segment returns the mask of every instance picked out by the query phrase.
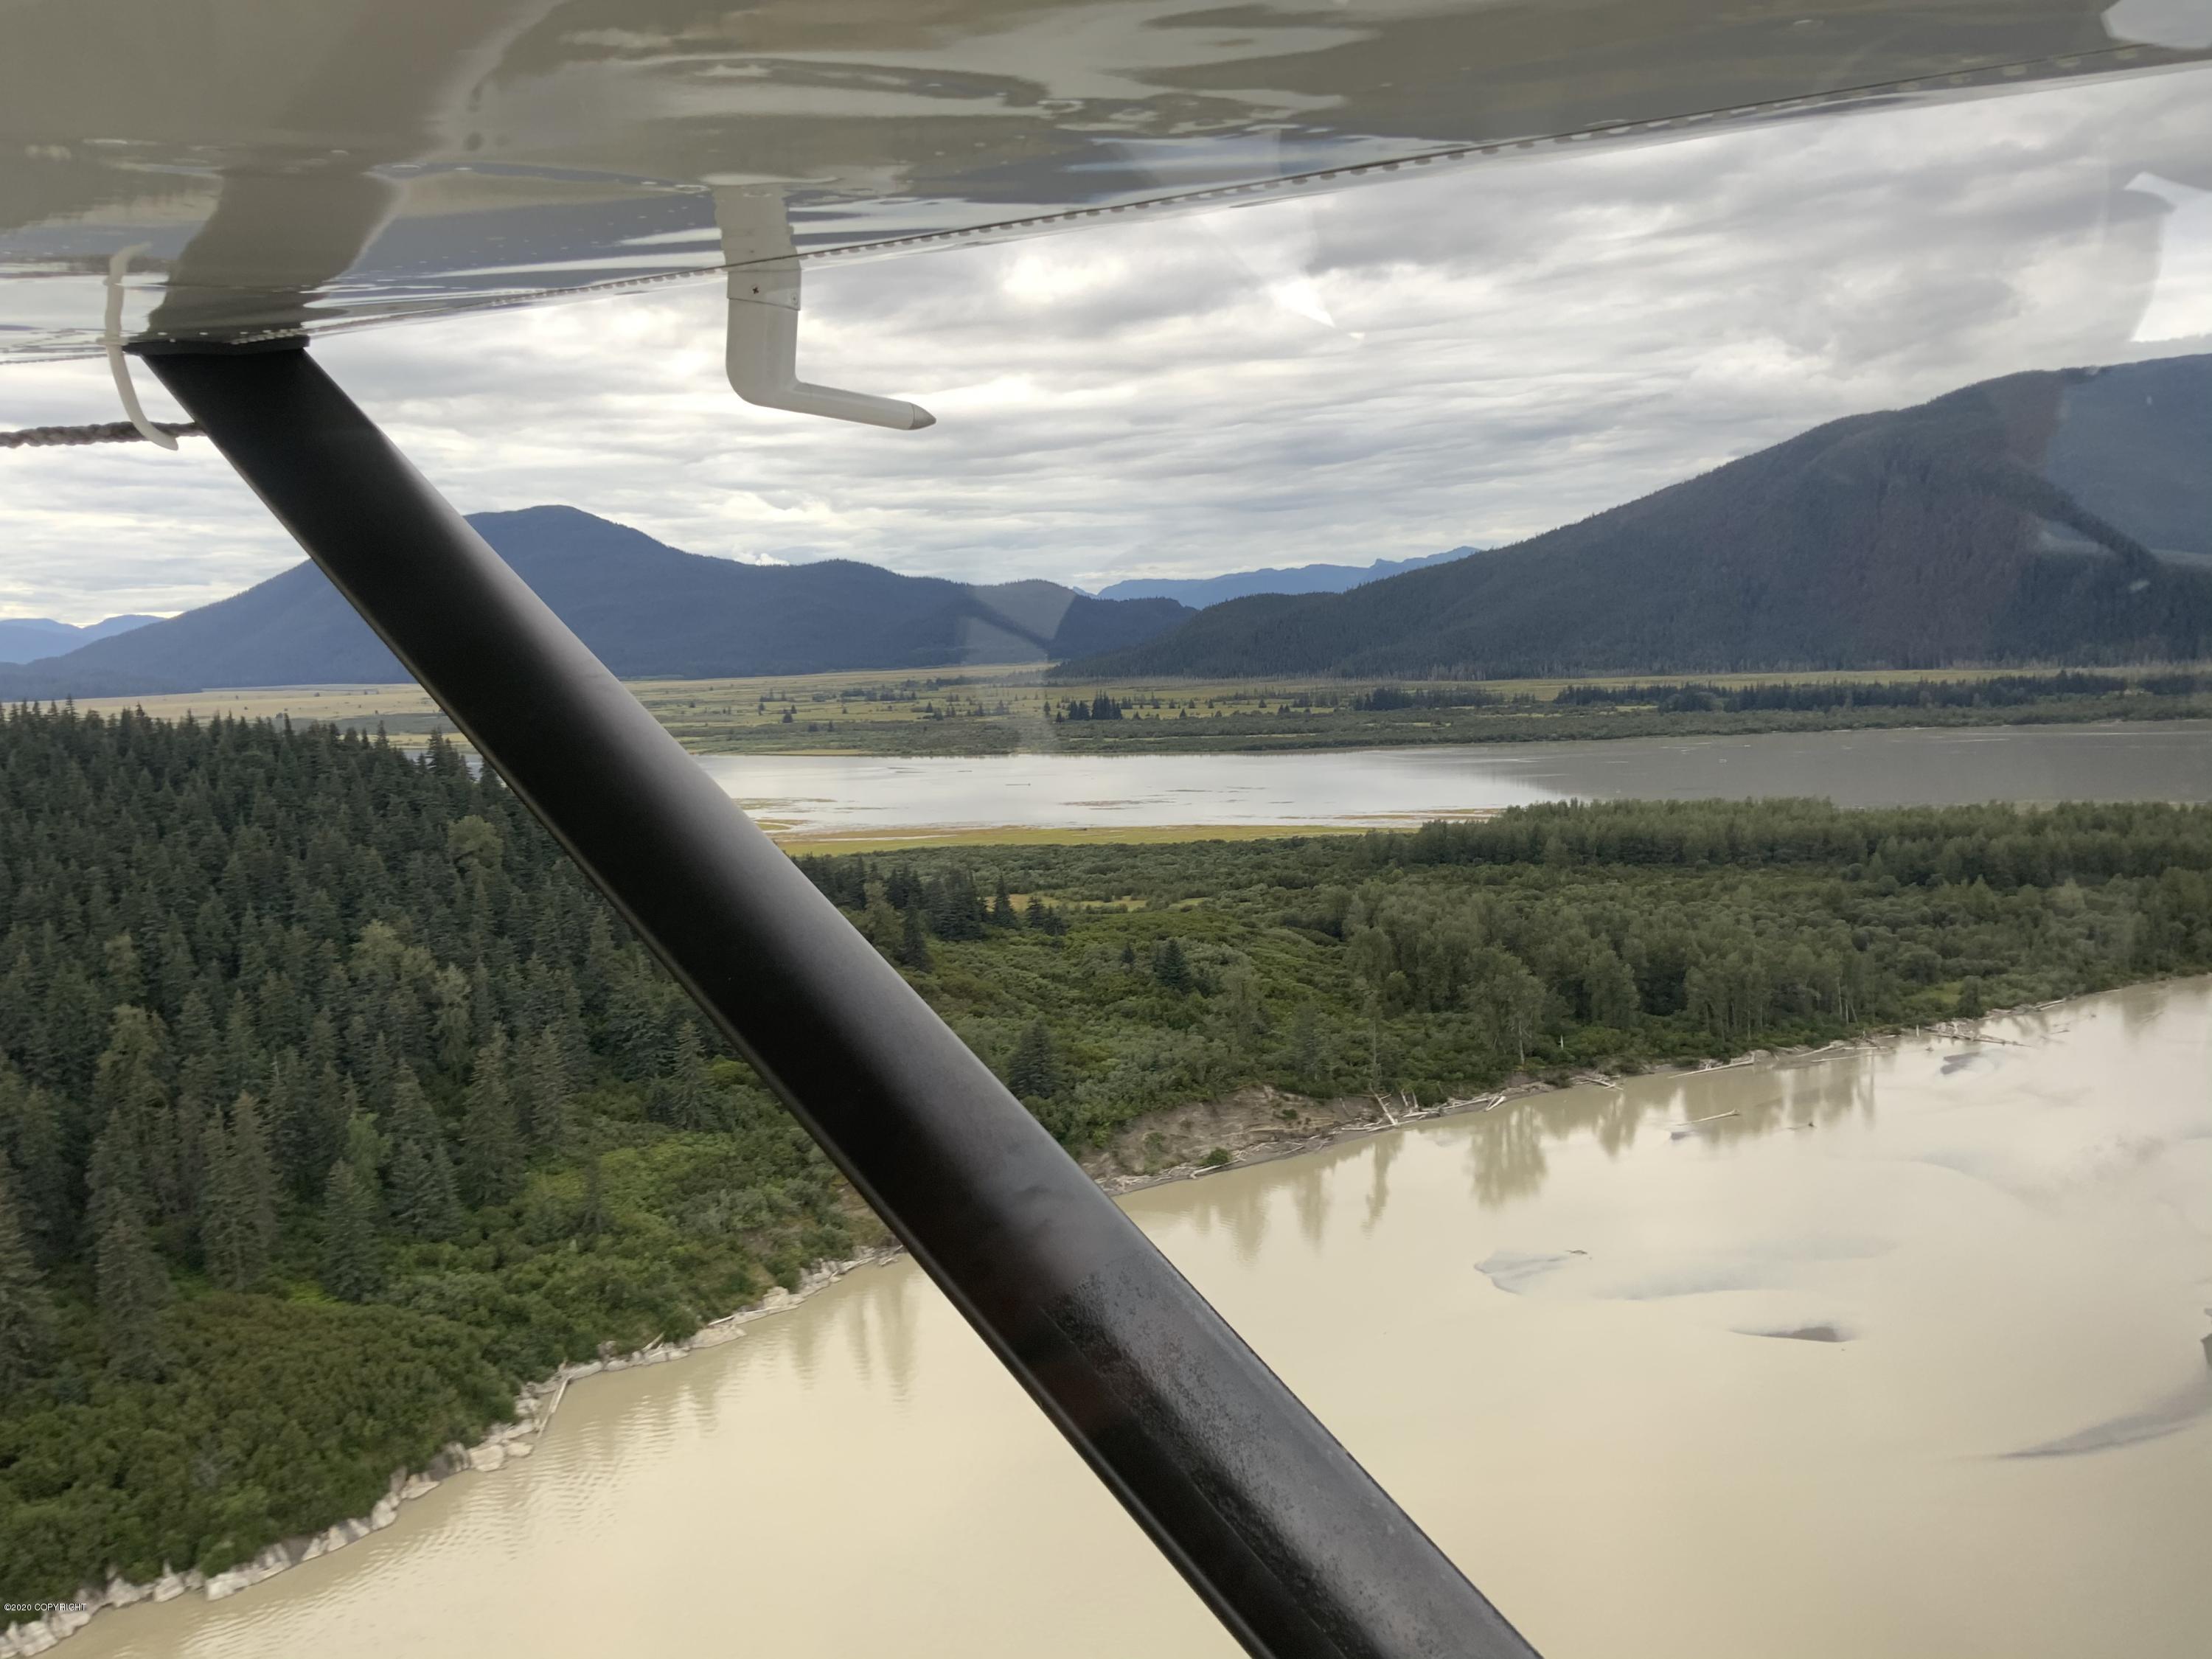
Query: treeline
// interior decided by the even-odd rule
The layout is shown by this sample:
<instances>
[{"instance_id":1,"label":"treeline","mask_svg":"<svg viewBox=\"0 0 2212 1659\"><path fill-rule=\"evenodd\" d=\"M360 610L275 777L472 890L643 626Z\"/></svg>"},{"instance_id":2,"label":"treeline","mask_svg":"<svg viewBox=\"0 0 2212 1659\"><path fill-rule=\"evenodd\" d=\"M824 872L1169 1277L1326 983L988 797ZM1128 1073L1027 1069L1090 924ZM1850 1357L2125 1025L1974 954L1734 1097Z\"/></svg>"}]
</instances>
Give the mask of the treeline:
<instances>
[{"instance_id":1,"label":"treeline","mask_svg":"<svg viewBox=\"0 0 2212 1659\"><path fill-rule=\"evenodd\" d=\"M1127 724L1061 726L1055 733L1060 743L1130 753L1544 742L1854 729L2068 724L2108 720L2154 721L2212 715L2212 677L2184 671L2102 674L2063 671L1954 681L1903 681L1856 684L1816 680L1743 687L1699 681L1569 685L1548 701L1522 692L1509 697L1480 684L1376 685L1368 691L1334 693L1309 687L1283 696L1275 708L1199 713L1188 705L1175 720L1134 720Z\"/></svg>"},{"instance_id":2,"label":"treeline","mask_svg":"<svg viewBox=\"0 0 2212 1659\"><path fill-rule=\"evenodd\" d=\"M1072 1146L1102 1146L1134 1115L1255 1081L1322 1097L1401 1087L1429 1099L1494 1085L1517 1071L1681 1060L2034 1001L2212 964L2212 811L2150 805L1841 811L1817 801L1550 805L1402 835L1280 842L1009 848L806 860L808 871ZM1058 931L975 921L1003 906L1051 917Z\"/></svg>"},{"instance_id":3,"label":"treeline","mask_svg":"<svg viewBox=\"0 0 2212 1659\"><path fill-rule=\"evenodd\" d=\"M1421 686L1409 690L1401 685L1381 685L1366 693L1353 694L1347 705L1355 713L1384 713L1401 710L1497 707L1509 701L1503 695L1476 686ZM1523 696L1515 701L1533 706L1534 699Z\"/></svg>"},{"instance_id":4,"label":"treeline","mask_svg":"<svg viewBox=\"0 0 2212 1659\"><path fill-rule=\"evenodd\" d=\"M806 1138L694 1019L690 1005L507 791L436 739L421 761L358 735L17 709L0 726L0 1559L27 1593L65 1595L88 1575L226 1565L279 1538L367 1510L389 1474L507 1410L518 1382L598 1348L680 1334L850 1243L838 1185Z\"/></svg>"},{"instance_id":5,"label":"treeline","mask_svg":"<svg viewBox=\"0 0 2212 1659\"><path fill-rule=\"evenodd\" d=\"M801 856L796 863L820 891L853 915L853 924L896 963L921 971L932 966L929 942L982 939L992 928L1024 928L1050 939L1066 934L1067 924L1056 908L1033 893L1018 908L1002 878L987 903L969 868L958 865L919 874L910 861L896 862L872 871L866 856Z\"/></svg>"},{"instance_id":6,"label":"treeline","mask_svg":"<svg viewBox=\"0 0 2212 1659\"><path fill-rule=\"evenodd\" d=\"M1667 714L1823 711L1856 708L2015 708L2055 699L2117 696L2135 690L2153 696L2190 696L2212 689L2212 677L2188 672L2161 672L2133 676L2064 671L2049 674L2009 674L1969 679L1894 680L1873 683L1811 681L1732 685L1696 682L1644 684L1576 684L1563 688L1553 701L1561 707L1649 708Z\"/></svg>"}]
</instances>

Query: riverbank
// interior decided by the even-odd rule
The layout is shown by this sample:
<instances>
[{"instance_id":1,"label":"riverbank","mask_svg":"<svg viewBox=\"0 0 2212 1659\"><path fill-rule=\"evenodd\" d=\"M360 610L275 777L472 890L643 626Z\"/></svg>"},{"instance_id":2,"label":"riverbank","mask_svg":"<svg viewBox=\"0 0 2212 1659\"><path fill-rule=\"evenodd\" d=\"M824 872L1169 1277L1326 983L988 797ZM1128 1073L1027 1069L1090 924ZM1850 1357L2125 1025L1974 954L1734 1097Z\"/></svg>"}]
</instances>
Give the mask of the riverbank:
<instances>
[{"instance_id":1,"label":"riverbank","mask_svg":"<svg viewBox=\"0 0 2212 1659\"><path fill-rule=\"evenodd\" d=\"M1093 755L1267 753L1708 736L2158 720L2212 715L2204 665L2139 665L2115 671L1987 668L1689 675L1618 675L1495 681L1407 681L1383 687L1324 678L1091 683L1048 685L1033 664L696 681L629 681L643 706L690 750L708 756L959 758L1054 752ZM437 736L465 744L448 720L416 685L247 688L87 701L80 706L111 712L138 708L159 718L265 718L387 733L405 746Z\"/></svg>"},{"instance_id":2,"label":"riverbank","mask_svg":"<svg viewBox=\"0 0 2212 1659\"><path fill-rule=\"evenodd\" d=\"M367 1514L270 1545L256 1558L214 1575L173 1571L145 1584L118 1579L86 1589L46 1617L0 1630L0 1659L31 1659L85 1628L100 1611L173 1599L195 1589L216 1602L362 1540L398 1520L401 1507L464 1474L494 1474L532 1455L572 1386L587 1378L678 1360L744 1337L749 1324L793 1310L850 1273L905 1255L901 1245L872 1245L848 1259L811 1267L795 1290L771 1289L759 1302L707 1323L685 1339L562 1366L519 1391L514 1419L495 1425L474 1444L449 1443L424 1469L396 1468L385 1497ZM1112 1197L1321 1151L1419 1121L1496 1110L1511 1102L1583 1086L1620 1087L1624 1074L1583 1070L1558 1083L1521 1075L1495 1091L1422 1105L1406 1095L1351 1095L1320 1100L1261 1085L1137 1118L1079 1164ZM1925 1035L1978 1041L1984 1023L2063 1006L2060 1001L1992 1011L1985 1018L1875 1030L1821 1045L1753 1049L1723 1061L1651 1068L1640 1075L1698 1075L1772 1061L1871 1051Z\"/></svg>"},{"instance_id":3,"label":"riverbank","mask_svg":"<svg viewBox=\"0 0 2212 1659\"><path fill-rule=\"evenodd\" d=\"M1768 1062L1870 1052L1927 1036L1979 1042L1984 1023L2050 1010L2081 998L1993 1011L1980 1018L1887 1028L1819 1045L1755 1048L1723 1061L1655 1066L1634 1075L1589 1069L1554 1080L1517 1075L1497 1089L1423 1105L1402 1092L1316 1099L1260 1085L1133 1119L1109 1142L1078 1160L1104 1191L1115 1197L1239 1168L1300 1157L1418 1122L1494 1111L1519 1100L1589 1085L1619 1089L1629 1076L1703 1075ZM170 1601L194 1590L220 1601L380 1532L397 1521L402 1507L462 1474L493 1474L532 1455L573 1385L595 1376L672 1362L744 1337L750 1324L795 1308L854 1271L898 1259L903 1248L886 1243L808 1270L794 1290L773 1289L758 1302L704 1325L688 1338L565 1365L519 1391L511 1420L493 1425L476 1443L451 1443L422 1470L394 1470L385 1495L368 1513L272 1544L252 1559L216 1574L170 1571L145 1583L118 1578L83 1589L45 1616L0 1630L0 1659L32 1659L87 1627L100 1611Z\"/></svg>"},{"instance_id":4,"label":"riverbank","mask_svg":"<svg viewBox=\"0 0 2212 1659\"><path fill-rule=\"evenodd\" d=\"M2212 977L2115 993L1983 1027L1984 1044L1909 1036L1892 1048L1584 1087L1128 1195L1125 1209L1429 1533L1548 1654L1647 1652L1655 1659L1838 1659L1912 1650L1933 1606L2021 1659L2103 1652L2115 1605L2131 1609L2140 1659L2196 1659L2212 1601L2191 1541L2212 1537L2212 1417L2160 1411L2212 1390L2198 1341L2212 1243L2196 1211L2212 1115ZM796 1659L891 1652L927 1659L1014 1659L1052 1629L1055 1659L1223 1659L1220 1631L910 1260L856 1273L694 1364L580 1383L527 1465L415 1504L363 1548L216 1605L192 1596L100 1621L49 1659L477 1659L744 1649Z\"/></svg>"},{"instance_id":5,"label":"riverbank","mask_svg":"<svg viewBox=\"0 0 2212 1659\"><path fill-rule=\"evenodd\" d=\"M395 1522L402 1507L461 1474L492 1474L532 1455L573 1383L595 1376L672 1362L743 1337L752 1322L792 1310L854 1270L894 1259L905 1252L896 1246L869 1248L844 1261L818 1264L803 1275L796 1290L775 1287L758 1302L704 1325L686 1339L563 1365L550 1376L526 1384L515 1399L513 1419L493 1425L476 1443L450 1443L424 1469L393 1471L386 1494L368 1514L337 1522L325 1529L274 1542L252 1559L213 1575L171 1569L148 1583L114 1577L103 1585L88 1585L41 1617L0 1629L0 1659L32 1659L83 1629L102 1611L170 1601L196 1589L212 1601L228 1598L382 1530Z\"/></svg>"},{"instance_id":6,"label":"riverbank","mask_svg":"<svg viewBox=\"0 0 2212 1659\"><path fill-rule=\"evenodd\" d=\"M1820 1044L1754 1048L1725 1060L1655 1065L1632 1073L1589 1067L1553 1081L1518 1074L1498 1088L1424 1105L1402 1091L1316 1100L1262 1085L1133 1120L1106 1146L1078 1159L1103 1189L1115 1196L1261 1164L1295 1158L1415 1123L1494 1111L1516 1101L1583 1087L1620 1089L1633 1077L1701 1076L1759 1064L1877 1052L1922 1036L1981 1042L1984 1024L2045 1012L2106 991L1990 1012L1979 1018L1884 1028Z\"/></svg>"}]
</instances>

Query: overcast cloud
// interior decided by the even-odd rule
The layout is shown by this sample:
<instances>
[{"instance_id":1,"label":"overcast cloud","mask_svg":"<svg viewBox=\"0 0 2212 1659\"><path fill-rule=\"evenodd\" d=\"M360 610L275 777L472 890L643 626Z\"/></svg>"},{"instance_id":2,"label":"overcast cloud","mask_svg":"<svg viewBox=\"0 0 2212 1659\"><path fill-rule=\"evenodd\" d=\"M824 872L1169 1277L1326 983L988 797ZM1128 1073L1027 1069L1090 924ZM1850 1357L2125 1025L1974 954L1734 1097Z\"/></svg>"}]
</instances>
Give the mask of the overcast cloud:
<instances>
[{"instance_id":1,"label":"overcast cloud","mask_svg":"<svg viewBox=\"0 0 2212 1659\"><path fill-rule=\"evenodd\" d=\"M1814 119L1645 149L1479 167L1319 198L809 274L799 368L810 378L921 401L939 421L922 434L889 434L746 408L721 380L720 283L333 338L318 355L465 511L570 502L701 554L797 561L837 556L978 581L1040 576L1080 584L1322 560L1358 562L1512 540L1584 515L1845 413L1910 403L1995 374L2212 348L2212 101L2202 71L1889 113ZM281 570L298 555L206 445L169 455L143 447L0 452L0 612L74 620L201 605ZM115 418L103 364L0 368L0 428Z\"/></svg>"}]
</instances>

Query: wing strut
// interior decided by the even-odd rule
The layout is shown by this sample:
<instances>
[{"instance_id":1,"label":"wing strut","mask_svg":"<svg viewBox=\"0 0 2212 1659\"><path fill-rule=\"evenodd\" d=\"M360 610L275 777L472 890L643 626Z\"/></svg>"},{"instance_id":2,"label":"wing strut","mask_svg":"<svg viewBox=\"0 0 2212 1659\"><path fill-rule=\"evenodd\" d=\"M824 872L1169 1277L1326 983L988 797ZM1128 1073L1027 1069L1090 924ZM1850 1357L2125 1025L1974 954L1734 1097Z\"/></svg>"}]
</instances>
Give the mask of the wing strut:
<instances>
[{"instance_id":1,"label":"wing strut","mask_svg":"<svg viewBox=\"0 0 2212 1659\"><path fill-rule=\"evenodd\" d=\"M1247 1650L1272 1659L1532 1659L1534 1651L927 1005L301 350L156 352L149 365L258 495L774 1088L1041 1407Z\"/></svg>"}]
</instances>

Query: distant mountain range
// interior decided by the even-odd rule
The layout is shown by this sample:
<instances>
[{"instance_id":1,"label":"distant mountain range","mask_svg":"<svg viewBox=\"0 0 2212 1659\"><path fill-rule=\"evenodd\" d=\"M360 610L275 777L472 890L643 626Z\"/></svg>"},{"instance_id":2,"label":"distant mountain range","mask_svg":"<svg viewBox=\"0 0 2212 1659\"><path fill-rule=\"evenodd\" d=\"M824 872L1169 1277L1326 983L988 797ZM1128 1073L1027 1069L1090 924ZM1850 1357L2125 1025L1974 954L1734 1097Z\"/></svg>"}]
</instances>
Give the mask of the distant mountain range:
<instances>
[{"instance_id":1,"label":"distant mountain range","mask_svg":"<svg viewBox=\"0 0 2212 1659\"><path fill-rule=\"evenodd\" d=\"M1040 580L980 586L909 575L848 561L763 568L679 551L635 530L569 507L472 514L473 526L617 674L638 678L700 678L862 670L918 670L966 663L1036 662L1126 647L1166 632L1194 613L1170 599L1104 600ZM317 569L305 562L230 599L32 665L0 671L0 697L137 695L216 687L404 681L405 672Z\"/></svg>"},{"instance_id":2,"label":"distant mountain range","mask_svg":"<svg viewBox=\"0 0 2212 1659\"><path fill-rule=\"evenodd\" d=\"M1317 675L1501 677L1597 672L1933 666L1963 663L2195 659L2212 653L2212 360L2196 356L2107 368L2023 374L1972 386L1913 408L1838 419L1699 477L1531 540L1332 594L1239 598L1203 611L1172 634L1126 649L1060 665L1056 677Z\"/></svg>"},{"instance_id":3,"label":"distant mountain range","mask_svg":"<svg viewBox=\"0 0 2212 1659\"><path fill-rule=\"evenodd\" d=\"M80 626L44 618L0 618L0 664L21 664L61 655L85 644L159 622L161 617L144 615L119 615L93 624Z\"/></svg>"},{"instance_id":4,"label":"distant mountain range","mask_svg":"<svg viewBox=\"0 0 2212 1659\"><path fill-rule=\"evenodd\" d=\"M1301 594L1343 592L1389 576L1465 557L1480 550L1464 546L1438 553L1401 560L1376 560L1366 567L1321 563L1292 568L1266 568L1202 578L1122 580L1100 589L1098 597L1109 599L1170 599L1198 610L1234 599L1259 594Z\"/></svg>"}]
</instances>

